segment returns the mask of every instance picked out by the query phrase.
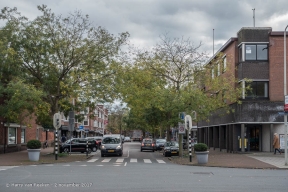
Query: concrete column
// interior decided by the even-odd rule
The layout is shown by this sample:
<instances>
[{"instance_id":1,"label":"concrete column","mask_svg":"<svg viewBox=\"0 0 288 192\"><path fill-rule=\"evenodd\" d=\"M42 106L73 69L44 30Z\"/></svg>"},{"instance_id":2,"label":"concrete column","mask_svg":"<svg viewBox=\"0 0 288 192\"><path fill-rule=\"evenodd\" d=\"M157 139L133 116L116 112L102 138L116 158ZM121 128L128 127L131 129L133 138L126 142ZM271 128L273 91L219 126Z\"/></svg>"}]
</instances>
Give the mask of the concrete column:
<instances>
[{"instance_id":1,"label":"concrete column","mask_svg":"<svg viewBox=\"0 0 288 192\"><path fill-rule=\"evenodd\" d=\"M241 152L245 152L245 124L241 124Z\"/></svg>"},{"instance_id":2,"label":"concrete column","mask_svg":"<svg viewBox=\"0 0 288 192\"><path fill-rule=\"evenodd\" d=\"M274 152L273 149L274 151L273 146L273 140L274 130L273 132L274 125L272 124L270 124L270 142L269 140L270 146L270 152Z\"/></svg>"}]
</instances>

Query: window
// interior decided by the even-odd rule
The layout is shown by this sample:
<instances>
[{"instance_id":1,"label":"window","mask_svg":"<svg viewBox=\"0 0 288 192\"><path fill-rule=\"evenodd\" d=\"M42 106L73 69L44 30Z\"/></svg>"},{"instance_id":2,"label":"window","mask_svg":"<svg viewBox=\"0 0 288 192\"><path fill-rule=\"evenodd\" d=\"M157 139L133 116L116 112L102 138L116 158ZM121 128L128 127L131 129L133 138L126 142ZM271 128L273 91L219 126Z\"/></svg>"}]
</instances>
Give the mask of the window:
<instances>
[{"instance_id":1,"label":"window","mask_svg":"<svg viewBox=\"0 0 288 192\"><path fill-rule=\"evenodd\" d=\"M84 116L83 126L84 124L84 126L88 126L89 124L89 120L87 116Z\"/></svg>"},{"instance_id":2,"label":"window","mask_svg":"<svg viewBox=\"0 0 288 192\"><path fill-rule=\"evenodd\" d=\"M16 144L17 140L16 133L17 128L8 128L8 144Z\"/></svg>"},{"instance_id":3,"label":"window","mask_svg":"<svg viewBox=\"0 0 288 192\"><path fill-rule=\"evenodd\" d=\"M226 55L223 59L223 63L222 72L223 74L226 70L227 66L227 62Z\"/></svg>"},{"instance_id":4,"label":"window","mask_svg":"<svg viewBox=\"0 0 288 192\"><path fill-rule=\"evenodd\" d=\"M244 61L243 54L242 50L243 52L242 46L244 45L240 45L239 50L239 59L240 63L242 61Z\"/></svg>"},{"instance_id":5,"label":"window","mask_svg":"<svg viewBox=\"0 0 288 192\"><path fill-rule=\"evenodd\" d=\"M21 132L21 143L25 143L26 141L26 136L25 138L26 134L25 129L22 129Z\"/></svg>"},{"instance_id":6,"label":"window","mask_svg":"<svg viewBox=\"0 0 288 192\"><path fill-rule=\"evenodd\" d=\"M242 53L242 44L239 48L239 55L240 61L245 61L243 60L250 61L262 60L263 61L268 60L268 44L244 44L245 48L245 50L244 55L245 53L245 58L243 58Z\"/></svg>"},{"instance_id":7,"label":"window","mask_svg":"<svg viewBox=\"0 0 288 192\"><path fill-rule=\"evenodd\" d=\"M211 70L211 76L213 80L214 78L214 69Z\"/></svg>"},{"instance_id":8,"label":"window","mask_svg":"<svg viewBox=\"0 0 288 192\"><path fill-rule=\"evenodd\" d=\"M247 92L246 96L244 97L249 98L268 98L268 82L264 81L254 81L250 83L246 83L247 86L245 87L249 86L250 88Z\"/></svg>"}]
</instances>

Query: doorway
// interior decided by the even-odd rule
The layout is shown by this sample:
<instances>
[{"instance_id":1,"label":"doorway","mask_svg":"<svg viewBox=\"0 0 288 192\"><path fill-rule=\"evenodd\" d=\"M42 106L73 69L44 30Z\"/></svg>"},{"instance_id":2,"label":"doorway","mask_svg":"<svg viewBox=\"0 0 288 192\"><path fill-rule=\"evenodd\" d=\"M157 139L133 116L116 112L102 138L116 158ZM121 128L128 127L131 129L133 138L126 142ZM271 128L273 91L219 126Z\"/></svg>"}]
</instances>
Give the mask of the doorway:
<instances>
[{"instance_id":1,"label":"doorway","mask_svg":"<svg viewBox=\"0 0 288 192\"><path fill-rule=\"evenodd\" d=\"M252 126L254 127L250 127L249 130L249 142L250 150L253 151L259 151L259 136L260 128L256 126Z\"/></svg>"}]
</instances>

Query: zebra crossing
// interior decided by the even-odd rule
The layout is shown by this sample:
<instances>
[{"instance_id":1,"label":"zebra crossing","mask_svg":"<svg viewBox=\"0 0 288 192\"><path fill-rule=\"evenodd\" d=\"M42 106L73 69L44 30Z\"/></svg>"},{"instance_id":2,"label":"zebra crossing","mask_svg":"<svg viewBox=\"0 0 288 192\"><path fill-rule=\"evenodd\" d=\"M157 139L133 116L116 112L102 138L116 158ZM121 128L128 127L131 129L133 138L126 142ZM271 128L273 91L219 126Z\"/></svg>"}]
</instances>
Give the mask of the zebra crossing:
<instances>
[{"instance_id":1,"label":"zebra crossing","mask_svg":"<svg viewBox=\"0 0 288 192\"><path fill-rule=\"evenodd\" d=\"M91 163L99 162L104 163L108 163L112 161L114 161L117 163L124 163L124 160L126 164L127 163L148 163L146 164L153 163L158 163L163 164L167 163L165 161L160 159L156 159L153 161L150 159L143 159L131 158L126 160L127 159L122 158L118 158L117 157L116 162L115 159L109 158L100 159L96 158L94 158L89 160L86 162Z\"/></svg>"}]
</instances>

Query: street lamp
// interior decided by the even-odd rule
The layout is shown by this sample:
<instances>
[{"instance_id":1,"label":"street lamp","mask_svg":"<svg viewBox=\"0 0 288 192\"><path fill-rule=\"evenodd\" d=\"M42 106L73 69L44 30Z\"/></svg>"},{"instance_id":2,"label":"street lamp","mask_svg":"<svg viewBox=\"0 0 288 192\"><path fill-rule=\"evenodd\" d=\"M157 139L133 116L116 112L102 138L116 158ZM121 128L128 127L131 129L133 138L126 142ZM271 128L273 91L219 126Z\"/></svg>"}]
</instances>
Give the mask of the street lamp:
<instances>
[{"instance_id":1,"label":"street lamp","mask_svg":"<svg viewBox=\"0 0 288 192\"><path fill-rule=\"evenodd\" d=\"M284 99L285 101L285 97L287 93L286 82L286 32L288 25L287 25L284 31ZM287 154L287 136L288 132L287 127L287 115L285 111L284 112L284 121L285 135L284 139L285 145L285 163L286 167L288 165Z\"/></svg>"}]
</instances>

